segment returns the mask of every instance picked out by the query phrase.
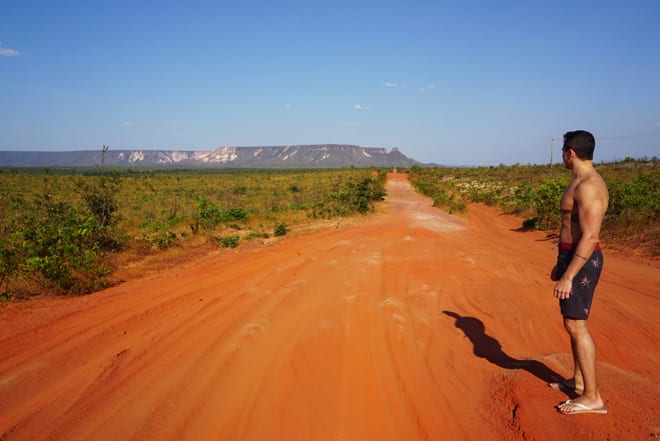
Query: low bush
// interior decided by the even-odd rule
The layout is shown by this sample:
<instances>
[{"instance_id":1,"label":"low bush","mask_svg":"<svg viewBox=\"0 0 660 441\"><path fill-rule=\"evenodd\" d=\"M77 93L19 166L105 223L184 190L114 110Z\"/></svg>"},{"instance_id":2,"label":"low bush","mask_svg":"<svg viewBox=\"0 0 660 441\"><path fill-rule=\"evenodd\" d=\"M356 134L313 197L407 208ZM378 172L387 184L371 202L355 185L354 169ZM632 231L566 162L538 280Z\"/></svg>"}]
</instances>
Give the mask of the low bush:
<instances>
[{"instance_id":1,"label":"low bush","mask_svg":"<svg viewBox=\"0 0 660 441\"><path fill-rule=\"evenodd\" d=\"M287 234L288 230L288 228L286 223L279 223L274 226L273 235L277 237L278 236L283 236Z\"/></svg>"},{"instance_id":2,"label":"low bush","mask_svg":"<svg viewBox=\"0 0 660 441\"><path fill-rule=\"evenodd\" d=\"M239 245L240 237L238 234L233 234L226 236L222 237L218 240L220 245L224 248L235 248Z\"/></svg>"},{"instance_id":3,"label":"low bush","mask_svg":"<svg viewBox=\"0 0 660 441\"><path fill-rule=\"evenodd\" d=\"M86 293L106 285L109 268L104 264L100 252L99 237L104 237L104 233L99 234L99 226L94 216L81 212L67 202L54 200L47 194L38 204L15 223L16 228L9 237L14 243L5 243L3 255L3 269L28 274L38 275L63 292L68 293ZM17 247L17 242L24 246Z\"/></svg>"},{"instance_id":4,"label":"low bush","mask_svg":"<svg viewBox=\"0 0 660 441\"><path fill-rule=\"evenodd\" d=\"M262 233L258 231L254 230L245 235L243 238L245 241L250 240L258 238L268 238L270 234L266 233Z\"/></svg>"},{"instance_id":5,"label":"low bush","mask_svg":"<svg viewBox=\"0 0 660 441\"><path fill-rule=\"evenodd\" d=\"M364 214L373 211L375 202L384 200L386 193L384 186L385 182L385 174L378 174L375 176L365 177L357 181L350 181L344 184L343 187L336 191L326 193L322 200L313 205L311 212L311 216L315 218L329 218L335 216L345 216L354 213L360 213Z\"/></svg>"},{"instance_id":6,"label":"low bush","mask_svg":"<svg viewBox=\"0 0 660 441\"><path fill-rule=\"evenodd\" d=\"M548 229L555 228L560 225L561 220L560 199L568 184L567 180L563 178L555 178L549 180L538 186L535 193L534 203L537 214L537 221L534 226L539 229Z\"/></svg>"},{"instance_id":7,"label":"low bush","mask_svg":"<svg viewBox=\"0 0 660 441\"><path fill-rule=\"evenodd\" d=\"M223 224L228 225L234 222L247 220L248 214L244 208L230 208L224 211L217 205L210 203L206 197L201 197L195 213L193 215L193 223L191 227L194 232L199 231L200 227L205 230L212 230Z\"/></svg>"}]
</instances>

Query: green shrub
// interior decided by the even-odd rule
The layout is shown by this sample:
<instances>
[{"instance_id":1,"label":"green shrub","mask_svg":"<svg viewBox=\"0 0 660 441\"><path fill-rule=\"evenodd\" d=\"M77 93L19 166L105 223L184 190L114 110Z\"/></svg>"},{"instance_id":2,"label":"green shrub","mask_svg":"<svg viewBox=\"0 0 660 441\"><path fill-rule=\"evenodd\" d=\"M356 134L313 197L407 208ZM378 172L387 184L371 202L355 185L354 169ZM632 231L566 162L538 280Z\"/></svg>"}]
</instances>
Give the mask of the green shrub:
<instances>
[{"instance_id":1,"label":"green shrub","mask_svg":"<svg viewBox=\"0 0 660 441\"><path fill-rule=\"evenodd\" d=\"M514 188L513 193L509 200L504 204L510 212L517 214L530 209L535 208L535 192L533 188L530 184L524 182L519 184Z\"/></svg>"},{"instance_id":2,"label":"green shrub","mask_svg":"<svg viewBox=\"0 0 660 441\"><path fill-rule=\"evenodd\" d=\"M154 236L149 239L150 243L154 246L159 249L165 249L169 248L175 244L178 238L177 233L170 231L164 231L158 233Z\"/></svg>"},{"instance_id":3,"label":"green shrub","mask_svg":"<svg viewBox=\"0 0 660 441\"><path fill-rule=\"evenodd\" d=\"M47 194L36 205L33 210L26 213L16 234L20 235L24 245L24 254L21 258L24 271L38 274L67 293L86 293L107 285L106 277L110 270L102 261L99 254L98 233L99 226L95 217L80 212L69 203L60 201L55 201Z\"/></svg>"},{"instance_id":4,"label":"green shrub","mask_svg":"<svg viewBox=\"0 0 660 441\"><path fill-rule=\"evenodd\" d=\"M326 193L323 199L312 206L311 216L315 218L322 217L343 216L353 213L366 213L373 210L375 202L383 200L386 194L384 186L385 180L384 175L378 175L375 177L366 177L356 181L349 181L336 191Z\"/></svg>"},{"instance_id":5,"label":"green shrub","mask_svg":"<svg viewBox=\"0 0 660 441\"><path fill-rule=\"evenodd\" d=\"M191 227L196 233L200 227L205 230L211 230L223 224L230 224L237 221L244 221L248 219L248 214L246 210L242 208L230 208L223 211L220 207L209 202L206 197L201 197L195 213L193 215L193 223Z\"/></svg>"},{"instance_id":6,"label":"green shrub","mask_svg":"<svg viewBox=\"0 0 660 441\"><path fill-rule=\"evenodd\" d=\"M555 178L547 181L537 187L536 194L535 203L538 219L538 228L544 229L557 228L559 227L561 220L560 200L568 184L567 180L563 178Z\"/></svg>"},{"instance_id":7,"label":"green shrub","mask_svg":"<svg viewBox=\"0 0 660 441\"><path fill-rule=\"evenodd\" d=\"M244 236L243 240L251 240L257 238L267 238L270 236L266 233L262 233L258 231L254 230Z\"/></svg>"},{"instance_id":8,"label":"green shrub","mask_svg":"<svg viewBox=\"0 0 660 441\"><path fill-rule=\"evenodd\" d=\"M225 223L229 223L235 221L244 221L248 219L248 214L246 210L242 208L230 208L221 212L220 217L221 222Z\"/></svg>"},{"instance_id":9,"label":"green shrub","mask_svg":"<svg viewBox=\"0 0 660 441\"><path fill-rule=\"evenodd\" d=\"M102 249L111 250L120 248L121 244L114 229L117 222L117 217L116 213L118 208L117 196L120 190L121 178L117 171L105 173L101 172L94 180L78 180L78 186L86 207L96 221L96 242Z\"/></svg>"},{"instance_id":10,"label":"green shrub","mask_svg":"<svg viewBox=\"0 0 660 441\"><path fill-rule=\"evenodd\" d=\"M25 253L21 252L23 245L23 238L21 234L15 231L6 238L0 238L0 290L1 292L4 288L6 293L10 293L9 283L12 277L19 272L19 271L24 264L26 257Z\"/></svg>"},{"instance_id":11,"label":"green shrub","mask_svg":"<svg viewBox=\"0 0 660 441\"><path fill-rule=\"evenodd\" d=\"M222 213L219 207L209 202L206 197L201 197L197 208L193 216L194 224L193 231L198 231L199 227L208 230L215 228L221 223L221 217Z\"/></svg>"},{"instance_id":12,"label":"green shrub","mask_svg":"<svg viewBox=\"0 0 660 441\"><path fill-rule=\"evenodd\" d=\"M607 222L618 221L626 224L633 223L641 223L646 225L660 218L660 186L656 176L644 175L636 175L625 181L621 182L613 181L607 182L610 196L610 201L606 217Z\"/></svg>"},{"instance_id":13,"label":"green shrub","mask_svg":"<svg viewBox=\"0 0 660 441\"><path fill-rule=\"evenodd\" d=\"M287 224L285 223L279 223L275 225L273 234L275 235L273 236L281 236L286 235L288 231L287 228Z\"/></svg>"},{"instance_id":14,"label":"green shrub","mask_svg":"<svg viewBox=\"0 0 660 441\"><path fill-rule=\"evenodd\" d=\"M523 220L522 225L525 228L530 228L539 229L540 227L540 221L539 217L535 216L536 217L527 218Z\"/></svg>"},{"instance_id":15,"label":"green shrub","mask_svg":"<svg viewBox=\"0 0 660 441\"><path fill-rule=\"evenodd\" d=\"M220 238L219 241L220 245L224 248L235 248L239 245L240 237L239 235L235 234L231 235Z\"/></svg>"}]
</instances>

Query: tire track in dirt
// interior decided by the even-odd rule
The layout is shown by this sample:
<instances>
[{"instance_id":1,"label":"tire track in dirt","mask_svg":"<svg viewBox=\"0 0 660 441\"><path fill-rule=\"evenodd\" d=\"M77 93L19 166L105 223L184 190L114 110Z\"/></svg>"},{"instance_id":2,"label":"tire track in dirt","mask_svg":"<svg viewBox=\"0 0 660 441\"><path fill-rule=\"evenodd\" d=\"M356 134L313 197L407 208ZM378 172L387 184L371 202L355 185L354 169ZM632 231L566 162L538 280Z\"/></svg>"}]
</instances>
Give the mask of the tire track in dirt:
<instances>
[{"instance_id":1,"label":"tire track in dirt","mask_svg":"<svg viewBox=\"0 0 660 441\"><path fill-rule=\"evenodd\" d=\"M660 278L657 263L638 263L606 253L605 273L599 289L591 330L598 346L602 389L611 411L608 416L563 417L551 408L567 396L546 387L547 378L569 373L568 344L547 276L555 258L551 240L541 232L518 232L519 220L483 206L472 205L467 219L450 216L430 206L429 200L413 192L404 175L389 176L387 210L365 222L288 238L265 247L224 252L178 269L132 281L91 296L46 302L39 306L11 305L0 309L0 437L3 441L53 439L72 440L156 439L327 440L446 440L519 439L644 439L660 432L657 420L659 389Z\"/></svg>"}]
</instances>

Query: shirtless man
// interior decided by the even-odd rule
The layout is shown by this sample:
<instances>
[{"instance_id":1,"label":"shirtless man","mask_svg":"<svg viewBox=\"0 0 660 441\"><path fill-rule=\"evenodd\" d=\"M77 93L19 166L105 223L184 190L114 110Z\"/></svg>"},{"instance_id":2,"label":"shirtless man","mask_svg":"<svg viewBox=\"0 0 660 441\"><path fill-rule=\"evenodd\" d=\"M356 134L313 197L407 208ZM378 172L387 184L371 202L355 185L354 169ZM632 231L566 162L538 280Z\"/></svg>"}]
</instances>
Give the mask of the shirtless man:
<instances>
[{"instance_id":1,"label":"shirtless man","mask_svg":"<svg viewBox=\"0 0 660 441\"><path fill-rule=\"evenodd\" d=\"M560 305L565 327L570 337L574 366L573 376L569 381L549 384L554 388L574 390L580 397L560 403L556 408L561 414L602 413L607 412L597 384L595 346L589 331L587 323L595 288L602 269L603 257L599 244L599 236L602 222L608 206L609 194L604 181L594 168L592 160L595 143L593 135L585 131L573 131L565 133L562 154L565 166L573 171L573 177L561 199L561 220L559 252L557 262L551 273L551 279L557 282L554 288L554 296L560 300Z\"/></svg>"}]
</instances>

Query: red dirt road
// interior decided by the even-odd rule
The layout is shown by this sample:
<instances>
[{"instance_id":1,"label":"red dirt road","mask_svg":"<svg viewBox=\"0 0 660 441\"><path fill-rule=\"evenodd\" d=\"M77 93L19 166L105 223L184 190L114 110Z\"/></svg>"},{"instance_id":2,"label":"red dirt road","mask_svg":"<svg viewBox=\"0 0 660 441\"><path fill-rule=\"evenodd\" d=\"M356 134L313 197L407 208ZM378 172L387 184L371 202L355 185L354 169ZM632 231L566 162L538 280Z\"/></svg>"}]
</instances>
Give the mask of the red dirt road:
<instances>
[{"instance_id":1,"label":"red dirt road","mask_svg":"<svg viewBox=\"0 0 660 441\"><path fill-rule=\"evenodd\" d=\"M643 440L660 438L660 271L657 262L632 261L604 248L605 266L589 322L597 345L601 391L609 409L609 415L562 416L552 408L568 395L548 388L547 382L570 373L569 347L548 276L555 259L552 240L543 233L516 231L521 221L484 206L472 206L467 219L452 217L430 206L430 201L413 192L404 175L389 176L387 211L367 221L286 238L265 247L223 252L168 272L133 280L90 296L12 304L0 308L0 440L368 440Z\"/></svg>"}]
</instances>

